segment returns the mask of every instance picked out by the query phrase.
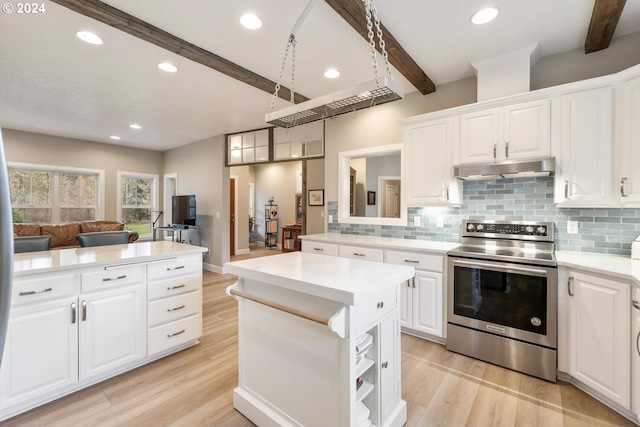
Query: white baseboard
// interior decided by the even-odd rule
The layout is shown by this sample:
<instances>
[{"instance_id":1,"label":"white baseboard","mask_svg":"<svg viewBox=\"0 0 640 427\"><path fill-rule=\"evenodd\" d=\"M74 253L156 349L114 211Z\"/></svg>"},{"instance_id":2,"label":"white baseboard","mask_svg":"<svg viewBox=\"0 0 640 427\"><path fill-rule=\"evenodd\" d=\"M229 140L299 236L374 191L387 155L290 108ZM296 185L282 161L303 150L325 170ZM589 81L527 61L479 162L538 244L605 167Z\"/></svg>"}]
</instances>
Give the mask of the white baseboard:
<instances>
[{"instance_id":1,"label":"white baseboard","mask_svg":"<svg viewBox=\"0 0 640 427\"><path fill-rule=\"evenodd\" d=\"M238 249L237 253L235 254L238 255L248 254L250 253L250 249L246 248L248 249Z\"/></svg>"},{"instance_id":2,"label":"white baseboard","mask_svg":"<svg viewBox=\"0 0 640 427\"><path fill-rule=\"evenodd\" d=\"M220 274L224 274L223 268L219 266L207 263L203 263L203 267L205 270Z\"/></svg>"}]
</instances>

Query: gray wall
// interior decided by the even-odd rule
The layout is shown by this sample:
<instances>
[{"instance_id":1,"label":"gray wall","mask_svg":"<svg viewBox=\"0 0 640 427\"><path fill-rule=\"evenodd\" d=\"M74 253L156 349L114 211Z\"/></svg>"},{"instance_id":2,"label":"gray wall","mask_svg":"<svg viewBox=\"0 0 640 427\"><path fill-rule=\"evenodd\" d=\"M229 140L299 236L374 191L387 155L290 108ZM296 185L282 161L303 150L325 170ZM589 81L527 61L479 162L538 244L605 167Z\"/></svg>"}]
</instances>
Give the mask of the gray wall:
<instances>
[{"instance_id":1,"label":"gray wall","mask_svg":"<svg viewBox=\"0 0 640 427\"><path fill-rule=\"evenodd\" d=\"M325 196L325 206L308 206L307 194L302 195L307 210L306 227L306 234L324 233L326 224L325 218L326 200L326 193ZM307 190L312 190L325 189L324 159L318 159L314 160L307 160Z\"/></svg>"},{"instance_id":2,"label":"gray wall","mask_svg":"<svg viewBox=\"0 0 640 427\"><path fill-rule=\"evenodd\" d=\"M55 166L94 169L100 169L105 171L105 220L117 220L117 172L121 171L154 174L159 175L160 187L158 206L162 206L162 162L163 156L161 152L129 148L113 145L13 130L4 128L2 130L7 161L11 162L28 163Z\"/></svg>"}]
</instances>

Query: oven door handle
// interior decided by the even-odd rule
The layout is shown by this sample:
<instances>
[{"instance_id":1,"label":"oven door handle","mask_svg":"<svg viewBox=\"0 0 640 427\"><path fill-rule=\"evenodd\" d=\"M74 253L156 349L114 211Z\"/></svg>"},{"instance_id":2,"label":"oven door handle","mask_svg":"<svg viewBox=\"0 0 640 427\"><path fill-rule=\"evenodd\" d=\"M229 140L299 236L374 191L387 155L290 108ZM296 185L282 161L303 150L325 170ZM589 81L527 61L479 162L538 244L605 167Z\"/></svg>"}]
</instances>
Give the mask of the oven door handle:
<instances>
[{"instance_id":1,"label":"oven door handle","mask_svg":"<svg viewBox=\"0 0 640 427\"><path fill-rule=\"evenodd\" d=\"M511 273L524 273L530 275L542 277L546 277L548 275L546 270L540 269L530 268L518 266L514 266L510 264L506 266L494 263L490 263L474 261L465 261L456 259L452 261L454 266L465 266L473 268L481 268L490 270Z\"/></svg>"}]
</instances>

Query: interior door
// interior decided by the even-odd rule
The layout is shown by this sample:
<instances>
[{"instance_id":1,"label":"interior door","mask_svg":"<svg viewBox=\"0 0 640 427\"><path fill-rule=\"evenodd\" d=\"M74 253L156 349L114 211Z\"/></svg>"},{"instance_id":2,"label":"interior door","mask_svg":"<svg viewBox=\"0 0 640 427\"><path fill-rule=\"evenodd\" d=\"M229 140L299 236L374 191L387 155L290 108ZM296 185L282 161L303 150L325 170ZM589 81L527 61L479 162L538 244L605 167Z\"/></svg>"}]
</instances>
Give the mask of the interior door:
<instances>
[{"instance_id":1,"label":"interior door","mask_svg":"<svg viewBox=\"0 0 640 427\"><path fill-rule=\"evenodd\" d=\"M399 191L397 185L387 184L385 186L385 213L384 217L397 218L399 217Z\"/></svg>"},{"instance_id":2,"label":"interior door","mask_svg":"<svg viewBox=\"0 0 640 427\"><path fill-rule=\"evenodd\" d=\"M230 228L229 226L230 234L230 256L235 255L235 204L236 206L235 197L235 187L236 181L232 177L230 180Z\"/></svg>"}]
</instances>

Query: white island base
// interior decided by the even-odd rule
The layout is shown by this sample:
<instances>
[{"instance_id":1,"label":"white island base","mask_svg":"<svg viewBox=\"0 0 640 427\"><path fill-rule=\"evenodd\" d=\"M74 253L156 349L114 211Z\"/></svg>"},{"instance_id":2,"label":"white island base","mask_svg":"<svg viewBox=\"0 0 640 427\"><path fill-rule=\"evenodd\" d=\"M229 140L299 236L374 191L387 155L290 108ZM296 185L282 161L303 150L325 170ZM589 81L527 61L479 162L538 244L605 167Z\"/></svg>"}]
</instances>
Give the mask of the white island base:
<instances>
[{"instance_id":1,"label":"white island base","mask_svg":"<svg viewBox=\"0 0 640 427\"><path fill-rule=\"evenodd\" d=\"M400 374L400 336L398 310L399 284L413 276L411 268L295 252L276 256L227 264L228 271L239 276L240 280L226 291L239 300L239 385L234 391L234 407L259 426L402 426L406 421L406 402L401 399ZM359 349L355 345L365 333L370 335L370 343Z\"/></svg>"}]
</instances>

